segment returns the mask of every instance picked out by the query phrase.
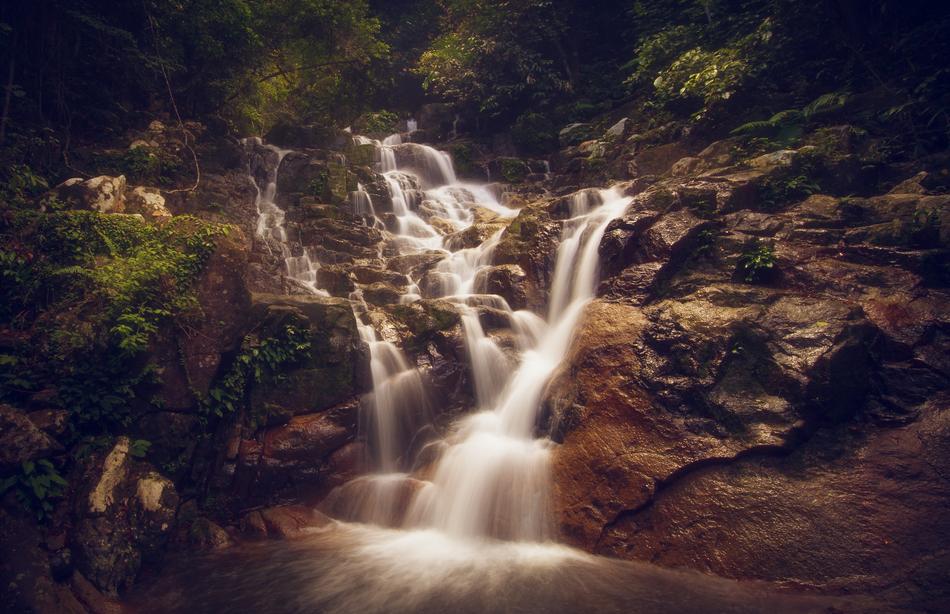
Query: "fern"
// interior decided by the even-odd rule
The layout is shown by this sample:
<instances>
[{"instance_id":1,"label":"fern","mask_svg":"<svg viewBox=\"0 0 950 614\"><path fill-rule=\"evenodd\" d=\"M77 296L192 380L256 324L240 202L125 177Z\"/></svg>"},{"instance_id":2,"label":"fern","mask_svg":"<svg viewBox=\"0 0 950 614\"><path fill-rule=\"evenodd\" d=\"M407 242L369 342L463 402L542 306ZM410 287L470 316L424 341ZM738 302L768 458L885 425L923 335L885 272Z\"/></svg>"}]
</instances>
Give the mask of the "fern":
<instances>
[{"instance_id":1,"label":"fern","mask_svg":"<svg viewBox=\"0 0 950 614\"><path fill-rule=\"evenodd\" d=\"M820 96L803 108L802 112L807 119L815 116L839 110L846 104L849 99L849 94L844 91L837 91L824 94Z\"/></svg>"}]
</instances>

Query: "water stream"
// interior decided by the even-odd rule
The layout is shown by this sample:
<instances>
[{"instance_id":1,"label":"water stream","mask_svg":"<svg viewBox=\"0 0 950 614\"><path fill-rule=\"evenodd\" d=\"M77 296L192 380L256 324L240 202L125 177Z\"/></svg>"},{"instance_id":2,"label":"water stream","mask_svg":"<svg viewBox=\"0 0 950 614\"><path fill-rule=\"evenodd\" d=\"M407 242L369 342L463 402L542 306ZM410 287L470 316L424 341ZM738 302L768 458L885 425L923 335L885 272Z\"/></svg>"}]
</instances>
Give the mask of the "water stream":
<instances>
[{"instance_id":1,"label":"water stream","mask_svg":"<svg viewBox=\"0 0 950 614\"><path fill-rule=\"evenodd\" d=\"M551 509L551 442L538 432L538 415L546 385L568 351L573 332L598 283L598 246L608 223L624 214L631 200L616 190L583 190L570 197L570 216L563 224L546 316L511 309L503 297L484 293L481 273L490 265L500 232L473 248L455 249L445 241L445 224L458 231L473 225L479 208L507 220L518 213L500 203L485 186L459 182L447 154L394 135L380 142L354 136L360 144L372 143L392 199L391 241L399 255L441 249L445 257L434 268L438 283L428 294L454 303L460 312L476 405L427 446L419 446L420 432L434 432L426 381L394 342L384 339L359 291L350 296L361 337L370 348L373 391L367 400L372 412L362 434L372 451L373 472L338 488L321 507L339 520L298 541L243 548L239 553L189 562L188 570L172 571L148 594L143 611L387 612L582 611L613 612L820 612L829 606L825 599L778 596L761 586L597 557L557 544ZM278 163L287 152L255 142L278 158L258 195L258 237L280 248L291 276L316 293L316 263L291 254L283 224L283 212L274 204ZM519 355L504 351L481 326L480 311L487 308L506 314ZM379 227L387 226L361 187L352 199L355 210ZM411 280L403 302L419 300L418 279ZM429 452L421 462L416 453L424 447ZM196 564L202 581L193 582Z\"/></svg>"}]
</instances>

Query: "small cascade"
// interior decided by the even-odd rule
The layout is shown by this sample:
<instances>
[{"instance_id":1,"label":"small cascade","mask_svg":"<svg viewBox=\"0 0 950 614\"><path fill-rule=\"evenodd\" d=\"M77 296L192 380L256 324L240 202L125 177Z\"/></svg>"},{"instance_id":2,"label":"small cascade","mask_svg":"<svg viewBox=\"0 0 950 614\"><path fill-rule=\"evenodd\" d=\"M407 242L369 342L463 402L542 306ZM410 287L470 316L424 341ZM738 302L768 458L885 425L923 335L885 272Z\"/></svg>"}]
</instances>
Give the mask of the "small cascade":
<instances>
[{"instance_id":1,"label":"small cascade","mask_svg":"<svg viewBox=\"0 0 950 614\"><path fill-rule=\"evenodd\" d=\"M362 321L367 308L358 290L351 297L361 339L369 348L373 393L369 402L372 407L366 423L376 468L386 474L408 469L406 455L419 429L432 421L427 410L428 400L419 371L410 365L396 344L379 339L373 326Z\"/></svg>"},{"instance_id":2,"label":"small cascade","mask_svg":"<svg viewBox=\"0 0 950 614\"><path fill-rule=\"evenodd\" d=\"M286 214L276 203L279 168L284 158L290 151L268 144L264 144L259 137L251 137L243 141L246 150L264 150L263 167L254 168L249 162L249 176L256 190L255 205L258 216L256 235L272 252L275 248L284 262L286 276L298 285L313 294L327 296L326 292L317 287L317 273L320 264L311 257L305 246L291 246L284 224ZM258 179L263 181L264 189Z\"/></svg>"}]
</instances>

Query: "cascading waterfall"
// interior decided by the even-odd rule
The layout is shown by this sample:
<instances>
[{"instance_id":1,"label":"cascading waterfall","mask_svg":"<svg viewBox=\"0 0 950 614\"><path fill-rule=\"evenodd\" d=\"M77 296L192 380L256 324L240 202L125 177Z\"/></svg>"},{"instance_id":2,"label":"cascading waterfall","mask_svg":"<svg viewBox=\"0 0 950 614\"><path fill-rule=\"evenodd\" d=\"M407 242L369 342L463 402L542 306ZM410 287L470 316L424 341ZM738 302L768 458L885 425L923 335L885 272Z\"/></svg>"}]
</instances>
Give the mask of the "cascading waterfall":
<instances>
[{"instance_id":1,"label":"cascading waterfall","mask_svg":"<svg viewBox=\"0 0 950 614\"><path fill-rule=\"evenodd\" d=\"M584 190L569 198L569 217L563 224L546 320L529 311L512 311L503 298L485 293L482 273L489 266L500 232L473 249L445 249L435 293L459 307L477 400L476 411L457 421L443 440L434 440L425 382L392 340L383 317L367 308L359 289L350 296L361 337L370 349L373 392L367 399L374 411L361 431L373 450L374 471L336 488L320 505L334 517L355 522L331 523L302 539L259 543L252 549L197 559L191 552L179 571L141 597L135 611L150 613L207 611L423 613L505 611L531 612L578 611L618 614L647 611L672 613L869 611L865 608L840 610L829 600L790 597L715 577L589 555L554 542L550 509L550 457L554 443L536 436L539 406L547 383L567 353L574 328L597 285L598 245L610 221L624 214L631 200L614 190ZM505 218L514 216L476 185L428 185L410 169L394 164L392 168L386 171L395 198L401 189L406 206L403 215L415 214L419 221L394 226L400 255L442 246L441 236L419 212L428 204L430 211L460 210L453 227L473 224L472 208L482 206ZM260 238L289 254L282 211L273 203L281 151L263 146L278 164L267 164L258 201ZM479 317L485 308L507 314L521 360L508 355L485 332ZM412 283L402 300L418 300L418 289ZM418 236L423 225L434 231ZM379 143L381 153L392 146Z\"/></svg>"},{"instance_id":2,"label":"cascading waterfall","mask_svg":"<svg viewBox=\"0 0 950 614\"><path fill-rule=\"evenodd\" d=\"M479 411L460 420L443 442L432 476L413 496L405 518L388 518L389 525L401 522L410 527L432 527L456 537L540 541L552 538L549 514L549 441L534 436L544 387L566 353L573 330L585 304L594 294L598 263L597 247L608 223L625 212L630 199L613 190L587 190L571 197L571 218L565 221L554 275L555 283L547 322L528 311L513 311L502 297L481 293L479 273L491 264L493 250L502 236L500 231L477 247L446 251L433 273L439 287L429 293L457 303ZM359 143L373 143L377 149L377 161L391 193L395 223L393 229L401 254L445 247L442 234L419 212L434 214L460 230L474 223L473 209L479 205L506 219L517 213L501 205L484 186L459 183L447 155L427 146L403 143L398 134L379 142L355 136ZM403 450L394 449L398 441L405 447L408 434L396 427L418 408L417 374L394 345L378 341L371 325L362 322L360 330L371 349L373 363L375 430L369 438L377 447L379 477L363 480L358 499L377 508L350 514L357 519L380 518L379 508L393 509L393 471L408 469ZM483 329L479 311L486 306L507 314L522 356L518 366Z\"/></svg>"},{"instance_id":3,"label":"cascading waterfall","mask_svg":"<svg viewBox=\"0 0 950 614\"><path fill-rule=\"evenodd\" d=\"M311 293L325 296L329 295L317 287L317 272L320 268L318 262L310 256L305 246L298 246L296 255L288 239L287 231L284 225L286 213L275 203L279 169L284 157L291 151L268 144L264 144L259 137L251 137L244 140L245 148L265 151L263 168L249 167L248 174L256 190L255 205L258 216L256 235L269 249L276 247L284 263L286 276ZM264 172L264 189L258 182L257 172Z\"/></svg>"}]
</instances>

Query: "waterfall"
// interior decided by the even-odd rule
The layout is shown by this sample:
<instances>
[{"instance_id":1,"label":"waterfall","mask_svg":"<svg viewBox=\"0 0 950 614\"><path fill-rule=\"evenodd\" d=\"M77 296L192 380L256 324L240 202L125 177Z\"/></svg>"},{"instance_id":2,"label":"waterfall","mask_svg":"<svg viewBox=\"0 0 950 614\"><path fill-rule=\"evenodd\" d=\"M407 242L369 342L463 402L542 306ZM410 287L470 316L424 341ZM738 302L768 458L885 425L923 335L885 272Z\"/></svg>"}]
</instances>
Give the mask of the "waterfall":
<instances>
[{"instance_id":1,"label":"waterfall","mask_svg":"<svg viewBox=\"0 0 950 614\"><path fill-rule=\"evenodd\" d=\"M331 496L333 508L351 519L390 525L435 529L453 537L540 541L552 538L549 504L551 442L535 435L544 388L567 352L573 331L587 301L594 296L599 263L598 246L608 223L623 214L631 200L614 190L583 190L569 198L570 218L563 223L547 320L527 311L513 311L502 297L484 294L481 273L488 267L503 232L497 232L479 246L454 250L444 239L445 227L461 230L473 224L475 207L486 208L506 220L518 213L500 204L484 186L458 182L449 156L423 144L404 143L398 134L379 141L353 137L376 145L376 161L392 197L394 242L400 254L436 249L446 254L429 275L438 283L426 291L456 304L461 316L464 341L478 410L458 420L437 447L439 453L429 469L430 479L421 481L401 472L411 471L412 429L426 425L424 380L394 344L379 340L364 306L356 308L361 334L370 348L373 383L372 419L364 437L374 449L377 473L350 483ZM480 319L482 308L506 314L521 358L509 355L486 333ZM418 287L413 282L402 301L418 300ZM396 487L400 478L413 481L413 489ZM350 497L349 503L341 506L338 499Z\"/></svg>"},{"instance_id":2,"label":"waterfall","mask_svg":"<svg viewBox=\"0 0 950 614\"><path fill-rule=\"evenodd\" d=\"M283 261L287 277L312 294L328 296L326 292L317 287L317 272L320 267L319 262L312 258L305 246L291 246L284 225L286 214L276 203L278 176L281 163L290 150L282 149L270 144L264 144L259 137L249 137L242 142L249 153L259 149L265 151L263 168L256 168L249 156L248 175L256 191L255 206L258 216L256 236L271 252L275 246ZM264 189L258 182L258 172L264 172ZM293 247L297 248L295 255Z\"/></svg>"}]
</instances>

